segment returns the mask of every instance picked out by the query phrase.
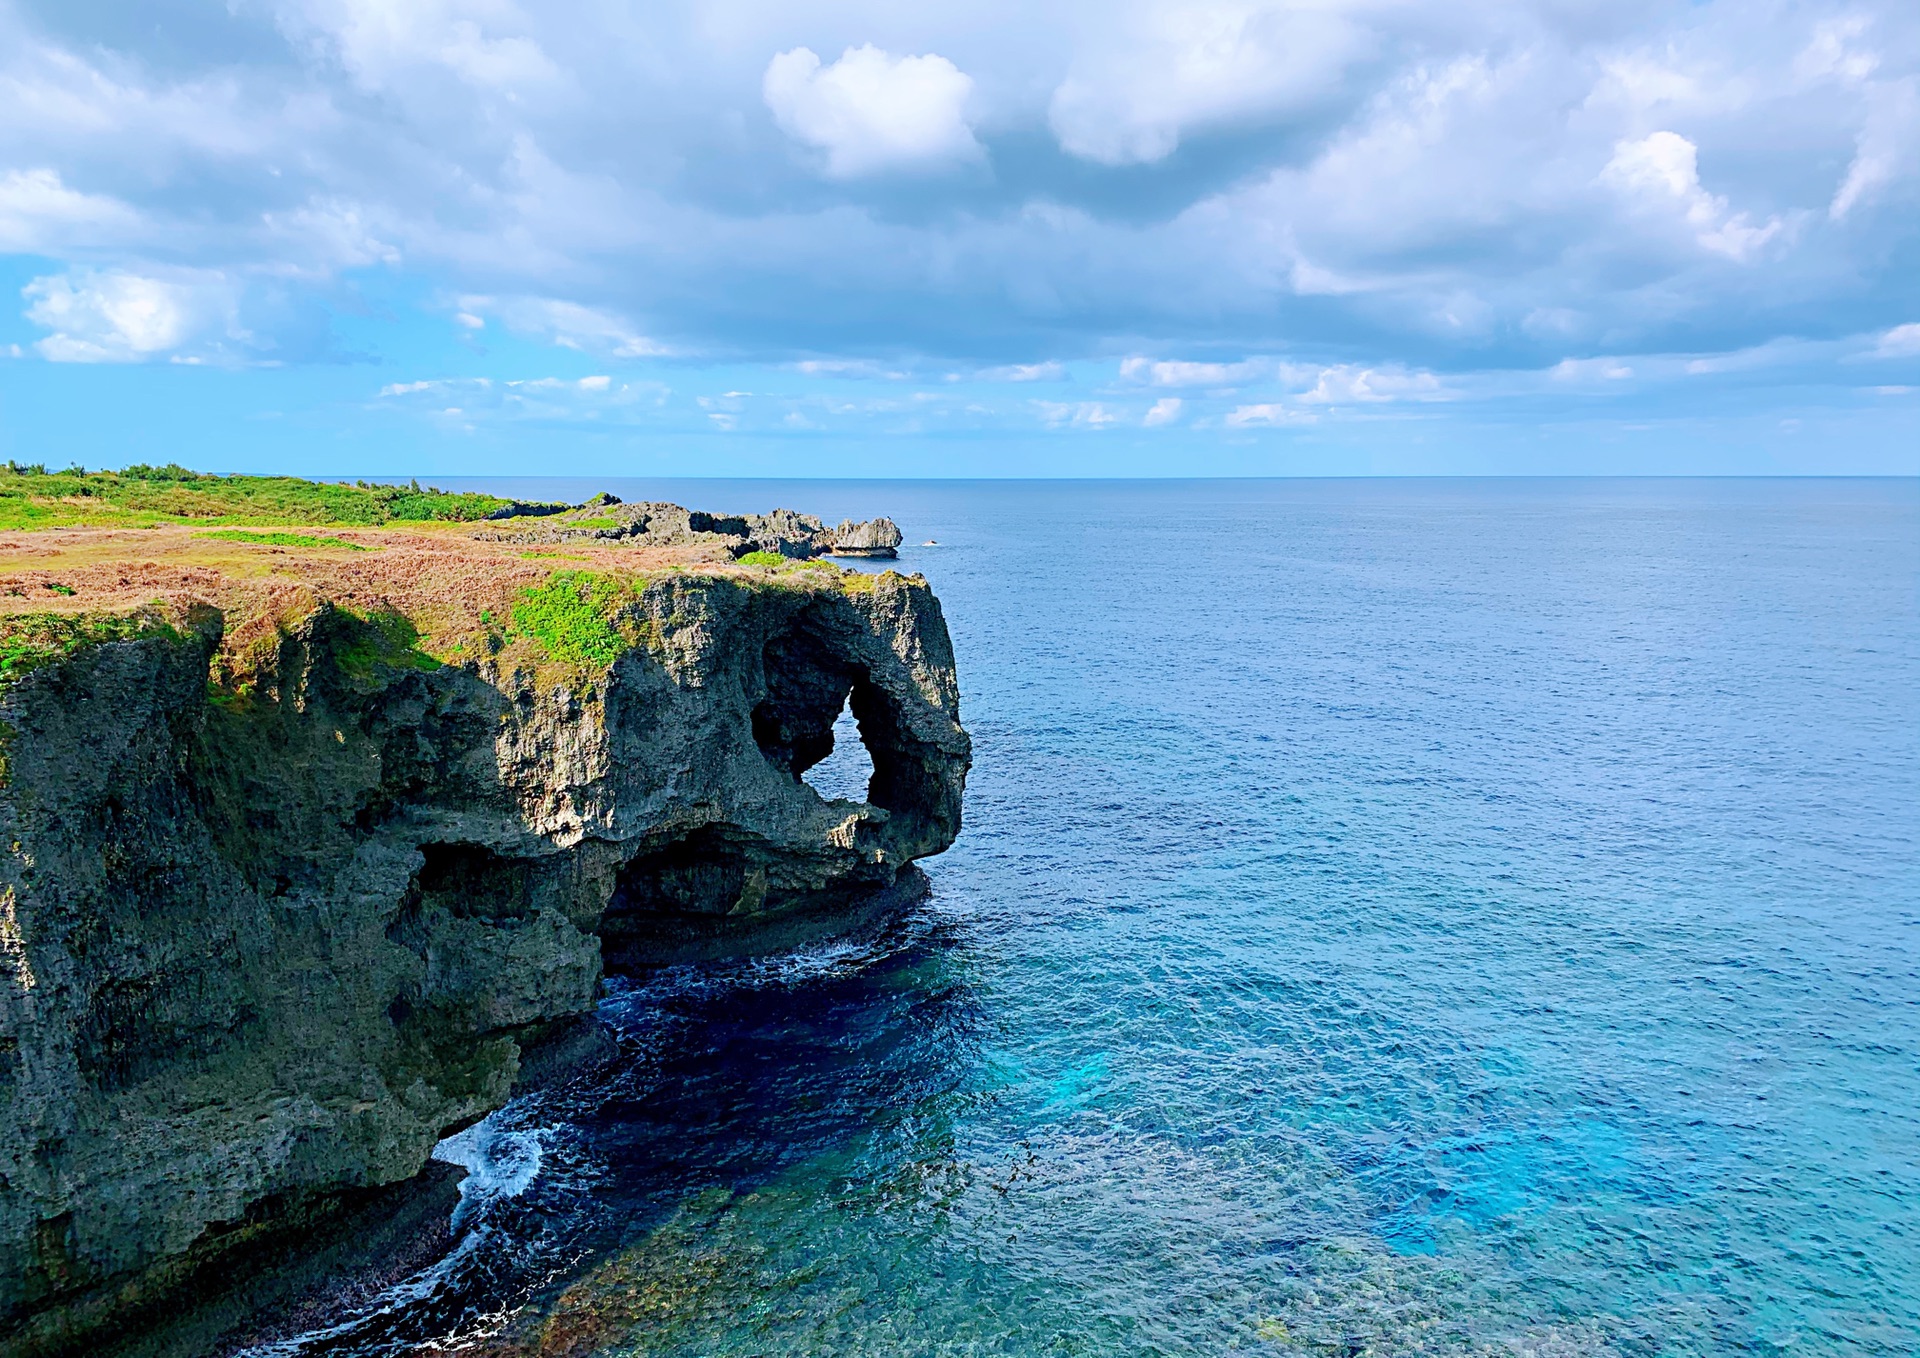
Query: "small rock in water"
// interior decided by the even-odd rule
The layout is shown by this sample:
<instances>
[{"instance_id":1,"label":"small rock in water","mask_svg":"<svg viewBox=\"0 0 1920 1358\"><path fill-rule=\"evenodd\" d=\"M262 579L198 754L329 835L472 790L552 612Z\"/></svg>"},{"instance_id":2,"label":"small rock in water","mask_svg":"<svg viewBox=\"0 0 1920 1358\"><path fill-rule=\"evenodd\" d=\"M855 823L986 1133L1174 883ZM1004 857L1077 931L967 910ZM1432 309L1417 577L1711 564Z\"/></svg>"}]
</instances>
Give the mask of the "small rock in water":
<instances>
[{"instance_id":1,"label":"small rock in water","mask_svg":"<svg viewBox=\"0 0 1920 1358\"><path fill-rule=\"evenodd\" d=\"M894 558L903 536L897 526L887 517L863 522L844 521L831 531L828 551L831 555Z\"/></svg>"}]
</instances>

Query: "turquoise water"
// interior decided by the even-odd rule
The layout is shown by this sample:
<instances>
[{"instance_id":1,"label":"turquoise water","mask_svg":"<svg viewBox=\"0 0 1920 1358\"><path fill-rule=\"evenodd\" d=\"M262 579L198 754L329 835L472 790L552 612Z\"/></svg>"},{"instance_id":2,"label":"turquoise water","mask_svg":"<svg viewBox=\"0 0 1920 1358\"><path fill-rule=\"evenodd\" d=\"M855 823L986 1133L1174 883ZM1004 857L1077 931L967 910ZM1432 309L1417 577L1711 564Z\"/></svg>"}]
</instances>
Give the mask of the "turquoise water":
<instances>
[{"instance_id":1,"label":"turquoise water","mask_svg":"<svg viewBox=\"0 0 1920 1358\"><path fill-rule=\"evenodd\" d=\"M894 515L946 606L977 751L962 842L930 865L935 896L883 935L780 959L613 984L602 1010L622 1056L565 1087L510 1107L442 1152L473 1167L452 1256L336 1326L273 1352L641 1354L1908 1354L1920 1349L1920 495L1913 482L1621 482L612 484L708 507Z\"/></svg>"}]
</instances>

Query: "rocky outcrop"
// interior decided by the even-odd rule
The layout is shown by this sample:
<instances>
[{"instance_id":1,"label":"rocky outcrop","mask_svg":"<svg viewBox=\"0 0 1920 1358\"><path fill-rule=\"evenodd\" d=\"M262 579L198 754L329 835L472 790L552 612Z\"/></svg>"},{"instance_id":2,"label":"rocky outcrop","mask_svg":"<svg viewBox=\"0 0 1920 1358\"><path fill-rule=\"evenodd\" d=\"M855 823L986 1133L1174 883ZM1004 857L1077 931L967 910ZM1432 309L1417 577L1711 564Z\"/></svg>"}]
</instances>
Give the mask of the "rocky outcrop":
<instances>
[{"instance_id":1,"label":"rocky outcrop","mask_svg":"<svg viewBox=\"0 0 1920 1358\"><path fill-rule=\"evenodd\" d=\"M507 515L501 525L475 534L482 540L552 544L588 540L619 542L633 547L692 548L708 547L735 558L757 550L800 560L822 555L894 558L903 535L886 517L865 522L844 521L831 530L815 517L779 508L767 514L717 515L662 502L623 503L608 494L554 515L549 506L527 506L519 520Z\"/></svg>"},{"instance_id":2,"label":"rocky outcrop","mask_svg":"<svg viewBox=\"0 0 1920 1358\"><path fill-rule=\"evenodd\" d=\"M142 635L81 648L20 678L0 699L5 761L0 872L0 1351L85 1351L85 1324L163 1296L184 1258L201 1263L279 1223L419 1173L436 1141L505 1100L529 1042L594 1004L601 973L766 946L833 929L916 891L915 860L945 848L958 832L968 756L948 635L935 596L915 577L833 579L774 584L726 574L667 576L632 597L627 632L645 640L566 684L474 664L434 666L379 627L325 604L274 633L246 686L209 683L224 620L209 607ZM866 801L824 801L801 777L831 749L834 719L849 702L874 763ZM716 532L689 516L669 533Z\"/></svg>"},{"instance_id":3,"label":"rocky outcrop","mask_svg":"<svg viewBox=\"0 0 1920 1358\"><path fill-rule=\"evenodd\" d=\"M826 550L832 555L891 559L896 557L903 538L901 531L890 519L880 518L868 522L843 521L829 534L830 544Z\"/></svg>"}]
</instances>

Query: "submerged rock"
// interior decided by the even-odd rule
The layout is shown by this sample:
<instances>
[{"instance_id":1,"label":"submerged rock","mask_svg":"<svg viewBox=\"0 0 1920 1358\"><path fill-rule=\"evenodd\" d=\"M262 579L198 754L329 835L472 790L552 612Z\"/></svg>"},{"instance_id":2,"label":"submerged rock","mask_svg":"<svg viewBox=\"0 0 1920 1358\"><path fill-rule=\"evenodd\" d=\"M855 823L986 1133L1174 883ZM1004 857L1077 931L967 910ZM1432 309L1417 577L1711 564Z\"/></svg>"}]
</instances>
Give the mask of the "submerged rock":
<instances>
[{"instance_id":1,"label":"submerged rock","mask_svg":"<svg viewBox=\"0 0 1920 1358\"><path fill-rule=\"evenodd\" d=\"M87 1352L96 1326L125 1324L227 1257L421 1172L435 1143L506 1100L530 1041L595 1003L602 973L763 948L842 928L923 888L915 860L944 850L957 835L969 758L950 643L937 599L918 578L795 567L780 579L672 573L625 597L619 636L641 638L566 678L482 660L435 666L372 623L324 601L249 642L249 683L222 679L223 615L208 606L59 655L0 693L5 858L0 863L0 1353ZM704 534L788 543L799 516L740 521L658 506L600 505L646 534L695 542ZM875 766L865 802L822 800L802 776L832 750L834 720L849 702Z\"/></svg>"}]
</instances>

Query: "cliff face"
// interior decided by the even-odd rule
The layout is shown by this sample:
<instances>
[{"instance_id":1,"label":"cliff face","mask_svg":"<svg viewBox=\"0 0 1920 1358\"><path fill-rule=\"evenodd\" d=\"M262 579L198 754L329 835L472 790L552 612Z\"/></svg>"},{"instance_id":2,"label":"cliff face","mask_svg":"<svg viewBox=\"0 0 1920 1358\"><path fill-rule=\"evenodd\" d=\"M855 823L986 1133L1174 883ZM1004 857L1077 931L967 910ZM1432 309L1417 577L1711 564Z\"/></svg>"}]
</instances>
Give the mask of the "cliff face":
<instances>
[{"instance_id":1,"label":"cliff face","mask_svg":"<svg viewBox=\"0 0 1920 1358\"><path fill-rule=\"evenodd\" d=\"M257 654L256 682L235 690L208 681L222 619L201 608L174 629L85 648L27 674L0 701L5 762L0 870L0 1333L58 1335L61 1308L331 1194L404 1180L420 1171L437 1139L504 1102L528 1041L553 1021L591 1008L601 973L796 939L913 892L916 858L942 851L958 832L968 753L946 625L925 583L889 574L842 588L765 587L723 576L683 575L650 583L631 606L638 643L565 683L467 665L432 668L372 624L325 604L280 628ZM823 801L799 776L831 750L833 720L849 698L876 767L866 803Z\"/></svg>"}]
</instances>

